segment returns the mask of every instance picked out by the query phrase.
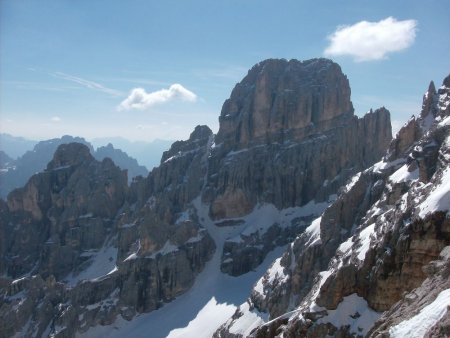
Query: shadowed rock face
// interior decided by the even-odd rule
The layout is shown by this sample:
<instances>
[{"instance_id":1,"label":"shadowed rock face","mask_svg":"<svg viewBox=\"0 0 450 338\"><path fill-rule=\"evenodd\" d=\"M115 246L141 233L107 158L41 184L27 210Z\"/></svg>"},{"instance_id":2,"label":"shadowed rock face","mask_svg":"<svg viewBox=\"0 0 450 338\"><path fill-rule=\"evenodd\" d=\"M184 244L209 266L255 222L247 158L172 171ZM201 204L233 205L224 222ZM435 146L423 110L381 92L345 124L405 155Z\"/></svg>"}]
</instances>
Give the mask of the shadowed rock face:
<instances>
[{"instance_id":1,"label":"shadowed rock face","mask_svg":"<svg viewBox=\"0 0 450 338\"><path fill-rule=\"evenodd\" d=\"M270 59L262 62L253 67L248 74L234 89L229 99L225 101L219 120L220 126L210 158L207 185L203 199L211 202L211 216L216 219L242 216L250 212L257 203L273 203L279 208L303 205L311 200L322 201L337 190L351 174L369 166L381 157L392 138L389 112L383 107L358 119L353 113L348 80L336 63L326 59L315 59L303 62Z\"/></svg>"},{"instance_id":2,"label":"shadowed rock face","mask_svg":"<svg viewBox=\"0 0 450 338\"><path fill-rule=\"evenodd\" d=\"M52 274L59 278L73 269L79 262L79 254L84 250L100 248L112 227L112 222L118 210L124 203L127 191L126 173L120 169L108 158L99 163L91 155L88 147L79 143L72 143L59 146L52 160L45 171L31 177L24 187L11 192L7 200L11 222L5 226L11 237L7 245L8 260L7 271L13 277L23 274L34 266L45 277ZM15 223L20 225L14 227Z\"/></svg>"}]
</instances>

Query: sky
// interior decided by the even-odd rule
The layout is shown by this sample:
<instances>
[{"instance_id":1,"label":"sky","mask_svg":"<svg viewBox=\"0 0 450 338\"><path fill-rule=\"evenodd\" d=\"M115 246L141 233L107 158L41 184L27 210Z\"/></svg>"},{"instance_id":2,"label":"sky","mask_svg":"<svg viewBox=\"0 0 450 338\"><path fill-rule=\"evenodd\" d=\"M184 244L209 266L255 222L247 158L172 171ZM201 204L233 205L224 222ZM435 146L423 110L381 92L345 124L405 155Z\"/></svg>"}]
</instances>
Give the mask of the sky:
<instances>
[{"instance_id":1,"label":"sky","mask_svg":"<svg viewBox=\"0 0 450 338\"><path fill-rule=\"evenodd\" d=\"M88 138L120 136L129 140L186 139L197 124L206 124L217 133L220 110L235 84L241 80L253 65L267 58L280 58L305 60L317 57L328 57L340 64L350 82L355 113L360 116L370 109L384 106L390 110L394 131L411 116L420 112L422 97L432 79L438 87L450 70L450 1L391 1L350 0L346 1L293 1L237 0L215 1L71 0L0 0L0 131L37 140L47 139L68 134Z\"/></svg>"}]
</instances>

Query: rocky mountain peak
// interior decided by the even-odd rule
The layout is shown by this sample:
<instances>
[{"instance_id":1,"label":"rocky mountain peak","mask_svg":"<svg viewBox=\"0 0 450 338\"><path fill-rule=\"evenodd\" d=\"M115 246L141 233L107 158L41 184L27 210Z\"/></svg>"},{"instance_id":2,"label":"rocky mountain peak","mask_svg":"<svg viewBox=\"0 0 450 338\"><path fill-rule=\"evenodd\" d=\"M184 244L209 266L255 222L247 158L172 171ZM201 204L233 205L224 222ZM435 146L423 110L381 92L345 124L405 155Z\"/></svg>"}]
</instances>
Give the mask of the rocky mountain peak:
<instances>
[{"instance_id":1,"label":"rocky mountain peak","mask_svg":"<svg viewBox=\"0 0 450 338\"><path fill-rule=\"evenodd\" d=\"M56 168L75 165L78 165L86 161L89 161L94 159L90 153L90 149L86 145L79 143L71 143L67 144L63 144L58 147L55 153L52 161L47 165L47 170L51 170Z\"/></svg>"},{"instance_id":2,"label":"rocky mountain peak","mask_svg":"<svg viewBox=\"0 0 450 338\"><path fill-rule=\"evenodd\" d=\"M450 88L450 74L448 75L447 75L445 79L443 81L443 85L446 87Z\"/></svg>"},{"instance_id":3,"label":"rocky mountain peak","mask_svg":"<svg viewBox=\"0 0 450 338\"><path fill-rule=\"evenodd\" d=\"M431 113L433 117L434 117L436 113L436 109L432 109L435 107L435 102L437 98L436 96L437 94L434 83L435 82L431 81L428 88L427 92L424 94L422 108L420 116L421 118L425 118L427 115Z\"/></svg>"},{"instance_id":4,"label":"rocky mountain peak","mask_svg":"<svg viewBox=\"0 0 450 338\"><path fill-rule=\"evenodd\" d=\"M197 125L194 130L190 135L189 139L190 141L197 140L208 139L212 134L212 132L210 128L206 125Z\"/></svg>"},{"instance_id":5,"label":"rocky mountain peak","mask_svg":"<svg viewBox=\"0 0 450 338\"><path fill-rule=\"evenodd\" d=\"M211 130L208 126L204 125L198 125L190 135L189 139L186 141L178 141L174 142L169 150L164 152L162 156L161 163L165 162L169 159L173 158L182 154L199 148L205 145L213 134Z\"/></svg>"},{"instance_id":6,"label":"rocky mountain peak","mask_svg":"<svg viewBox=\"0 0 450 338\"><path fill-rule=\"evenodd\" d=\"M215 143L225 143L233 150L267 142L303 139L309 135L329 129L329 121L341 117L353 115L353 106L350 100L350 89L348 79L342 72L340 66L330 60L321 58L304 61L279 59L270 59L260 62L251 69L243 80L235 86L229 99L225 101L219 119L220 127Z\"/></svg>"}]
</instances>

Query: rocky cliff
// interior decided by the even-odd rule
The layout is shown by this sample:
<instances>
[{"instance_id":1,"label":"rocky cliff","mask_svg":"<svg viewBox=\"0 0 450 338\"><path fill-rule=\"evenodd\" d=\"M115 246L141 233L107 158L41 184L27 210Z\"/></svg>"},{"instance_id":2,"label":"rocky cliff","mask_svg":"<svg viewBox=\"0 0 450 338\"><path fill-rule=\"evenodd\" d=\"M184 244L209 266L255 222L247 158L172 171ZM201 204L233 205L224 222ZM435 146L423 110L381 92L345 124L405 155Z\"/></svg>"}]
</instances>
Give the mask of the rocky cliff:
<instances>
[{"instance_id":1,"label":"rocky cliff","mask_svg":"<svg viewBox=\"0 0 450 338\"><path fill-rule=\"evenodd\" d=\"M376 162L382 155L391 140L390 113L383 107L358 118L353 113L348 80L336 63L325 59L314 59L302 62L295 60L267 60L255 65L234 89L229 99L225 101L219 120L220 127L210 154L206 186L202 196L205 203L209 203L211 217L224 225L223 219L233 219L238 223L243 217L263 204L273 204L278 210L315 203L327 202L352 175ZM301 229L293 223L288 230L273 226L268 236L261 231L237 245L235 240L225 246L224 259L228 262L223 270L235 275L245 273L259 264L267 251L273 248L273 242L284 243Z\"/></svg>"},{"instance_id":2,"label":"rocky cliff","mask_svg":"<svg viewBox=\"0 0 450 338\"><path fill-rule=\"evenodd\" d=\"M128 188L126 172L121 170L108 158L100 162L93 158L88 147L78 143L62 144L44 172L32 176L25 186L10 193L7 203L1 202L1 272L2 298L0 304L2 318L0 322L1 336L10 336L21 327L23 336L36 335L73 336L77 330L83 332L93 325L112 323L119 315L129 320L138 313L152 311L189 289L194 280L214 251L214 243L207 232L201 227L191 202L201 191L205 171L207 151L212 135L208 127L197 127L189 140L175 143L164 157L161 165L146 178L137 179Z\"/></svg>"},{"instance_id":3,"label":"rocky cliff","mask_svg":"<svg viewBox=\"0 0 450 338\"><path fill-rule=\"evenodd\" d=\"M148 170L143 166L138 164L137 160L131 157L126 153L119 149L114 148L114 146L109 142L107 146L99 147L95 150L94 156L97 160L101 161L105 158L111 158L116 165L123 169L127 169L128 179L129 184L134 177L141 176L146 177L148 174Z\"/></svg>"},{"instance_id":4,"label":"rocky cliff","mask_svg":"<svg viewBox=\"0 0 450 338\"><path fill-rule=\"evenodd\" d=\"M450 304L448 266L448 251L450 243L450 224L448 211L450 207L450 75L438 90L431 84L424 97L421 115L407 122L394 139L382 161L354 176L347 186L342 189L336 201L299 236L291 243L283 256L274 262L263 278L256 283L250 298L216 333L215 337L275 337L354 337L358 336L383 337L443 337L449 334L448 305ZM263 313L268 313L271 320L264 319ZM241 325L244 320L249 320L246 325Z\"/></svg>"},{"instance_id":5,"label":"rocky cliff","mask_svg":"<svg viewBox=\"0 0 450 338\"><path fill-rule=\"evenodd\" d=\"M242 275L258 267L269 251L292 241L291 250L277 264L284 269L288 266L297 269L291 283L278 283L279 289L272 285L277 279L267 275L252 298L253 305L275 316L298 304L314 282L315 272L323 271L343 240L353 235L355 225L383 192L384 185L378 182L377 174L361 174L353 187L347 187L346 191L355 191L355 195L337 194L350 177L370 166L381 156L391 140L390 115L384 107L357 118L353 112L348 81L338 65L324 58L306 61L266 60L253 67L224 104L220 118L220 130L215 136L207 126L197 126L187 141L178 141L162 156L161 164L146 177L138 177L128 187L126 174L109 159L98 161L91 156L88 147L78 144L61 145L44 172L32 176L25 186L10 193L7 204L0 200L0 236L1 267L0 332L7 337L16 333L26 336L34 334L71 337L96 325L110 325L120 319L131 320L138 314L155 310L187 291L217 249L214 264L220 264L222 272L235 276ZM322 218L329 225L318 228L318 221L311 223L332 202ZM421 164L428 169L434 153L430 153ZM310 236L318 232L323 240L324 246ZM399 154L409 150L402 144L395 149ZM372 185L373 194L367 194L366 185ZM338 221L343 223L339 227L331 226ZM290 291L298 297L293 302Z\"/></svg>"},{"instance_id":6,"label":"rocky cliff","mask_svg":"<svg viewBox=\"0 0 450 338\"><path fill-rule=\"evenodd\" d=\"M219 120L220 127L211 153L206 191L203 197L205 201L211 202L211 216L217 219L245 216L258 203L273 203L278 209L305 204L312 200L322 201L335 192L351 174L374 163L384 152L391 139L390 113L384 108L369 113L360 119L354 116L348 81L337 64L325 59L314 59L302 62L295 60L266 60L253 67L248 74L234 89L229 99L225 101Z\"/></svg>"}]
</instances>

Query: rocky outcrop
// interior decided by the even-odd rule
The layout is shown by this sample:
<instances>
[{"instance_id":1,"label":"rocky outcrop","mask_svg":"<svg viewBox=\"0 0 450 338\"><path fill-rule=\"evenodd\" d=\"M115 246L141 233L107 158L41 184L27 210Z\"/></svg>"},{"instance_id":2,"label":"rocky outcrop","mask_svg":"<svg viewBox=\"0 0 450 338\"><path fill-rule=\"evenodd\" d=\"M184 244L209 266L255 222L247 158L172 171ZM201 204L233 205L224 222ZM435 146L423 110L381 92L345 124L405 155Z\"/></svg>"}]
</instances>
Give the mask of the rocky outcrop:
<instances>
[{"instance_id":1,"label":"rocky outcrop","mask_svg":"<svg viewBox=\"0 0 450 338\"><path fill-rule=\"evenodd\" d=\"M122 169L128 170L128 178L129 184L135 176L147 176L148 170L144 167L139 165L135 159L129 156L124 152L119 149L115 149L111 143L104 147L100 147L95 151L90 143L83 138L66 135L62 137L39 142L34 146L33 150L28 151L16 160L11 162L6 166L0 165L0 197L5 198L13 190L24 186L32 175L45 170L48 162L52 160L54 154L58 147L63 144L76 143L80 143L84 144L89 148L90 152L97 160L101 161L106 158L112 159L114 163Z\"/></svg>"},{"instance_id":2,"label":"rocky outcrop","mask_svg":"<svg viewBox=\"0 0 450 338\"><path fill-rule=\"evenodd\" d=\"M240 217L250 212L257 203L273 203L278 209L307 204L310 200L324 201L354 173L372 164L381 157L391 138L391 130L389 112L382 108L368 114L361 119L353 115L348 81L338 65L327 59L316 59L302 62L295 60L266 60L253 67L245 78L235 87L230 98L224 104L219 121L220 126L210 158L206 190L203 196L204 201L211 202L211 216L216 219Z\"/></svg>"},{"instance_id":3,"label":"rocky outcrop","mask_svg":"<svg viewBox=\"0 0 450 338\"><path fill-rule=\"evenodd\" d=\"M138 313L155 310L190 288L196 277L214 252L215 246L210 236L202 227L190 202L198 195L203 183L201 176L205 171L208 141L211 137L211 130L199 126L189 140L181 144L186 147L176 151L177 156L164 163L147 178L138 179L128 188L125 174L108 157L101 162L95 160L86 146L75 143L61 145L44 172L34 175L25 187L10 193L7 205L0 199L2 216L0 223L2 259L2 273L9 277L2 280L2 290L14 290L4 293L0 305L2 313L20 313L20 317L5 316L0 325L8 335L21 330L21 334L27 336L34 332L62 337L73 337L77 331L84 332L91 326L111 324L119 315L130 320ZM192 174L179 180L179 174L185 171ZM33 310L36 308L48 308L45 313ZM21 280L13 278L26 275ZM17 283L23 286L13 289Z\"/></svg>"},{"instance_id":4,"label":"rocky outcrop","mask_svg":"<svg viewBox=\"0 0 450 338\"><path fill-rule=\"evenodd\" d=\"M221 224L225 224L227 218L237 221L264 204L272 204L279 210L294 207L303 207L310 203L328 202L343 184L355 173L366 168L381 158L391 139L390 114L384 107L370 112L360 119L353 114L348 80L336 63L325 59L315 59L302 62L295 60L267 60L255 65L233 91L230 98L224 103L219 121L220 127L209 156L206 186L202 195L203 201L210 204L210 216ZM294 224L288 229L273 225L267 233L261 232L243 236L241 242L229 241L224 248L222 270L233 275L241 275L258 265L273 246L285 244L303 229Z\"/></svg>"},{"instance_id":5,"label":"rocky outcrop","mask_svg":"<svg viewBox=\"0 0 450 338\"><path fill-rule=\"evenodd\" d=\"M389 310L385 312L370 331L367 337L378 337L387 336L394 331L398 330L405 321L412 319L423 311L425 307L431 304L437 300L439 296L450 289L450 281L449 277L450 265L450 247L447 246L442 250L437 259L423 266L423 271L426 277L422 284L411 292L403 296L400 301L393 305ZM429 323L421 321L417 316L415 324L420 326L425 337L444 337L449 335L450 331L449 315L448 310L436 307L433 312L441 311L444 313L440 321L436 323ZM425 324L429 326L424 328Z\"/></svg>"},{"instance_id":6,"label":"rocky outcrop","mask_svg":"<svg viewBox=\"0 0 450 338\"><path fill-rule=\"evenodd\" d=\"M270 313L270 321L253 330L252 337L272 337L280 334L286 337L351 337L356 336L387 337L392 334L403 336L420 331L424 336L437 337L448 333L448 288L447 249L450 242L449 202L448 189L449 169L450 112L448 108L450 100L450 87L445 85L449 77L435 94L432 84L424 98L424 113L417 119L412 119L400 130L382 161L355 176L341 192L337 200L293 242L283 256L275 261L264 277L257 282L247 304L243 304L240 310L215 333L217 337L242 337L238 334L228 335L238 330L234 326L241 317L262 319L258 314L262 312ZM440 315L426 316L430 308Z\"/></svg>"},{"instance_id":7,"label":"rocky outcrop","mask_svg":"<svg viewBox=\"0 0 450 338\"><path fill-rule=\"evenodd\" d=\"M25 186L12 192L7 200L10 217L15 220L6 226L12 237L8 244L6 261L10 262L6 270L11 277L19 276L35 267L34 272L39 272L45 277L51 275L61 278L83 261L81 254L84 250L98 249L102 246L107 236L112 230L113 221L118 210L124 203L127 191L126 176L109 158L99 163L92 157L87 146L77 143L60 145L45 172L33 176ZM21 224L17 228L14 224Z\"/></svg>"},{"instance_id":8,"label":"rocky outcrop","mask_svg":"<svg viewBox=\"0 0 450 338\"><path fill-rule=\"evenodd\" d=\"M60 138L38 142L31 151L28 151L16 160L13 168L7 171L0 173L0 197L5 198L13 190L24 186L32 175L45 169L59 145L74 142L85 144L93 151L92 146L82 138L65 135Z\"/></svg>"},{"instance_id":9,"label":"rocky outcrop","mask_svg":"<svg viewBox=\"0 0 450 338\"><path fill-rule=\"evenodd\" d=\"M123 169L127 169L128 182L131 183L132 179L138 176L146 177L148 174L148 170L143 166L138 164L137 160L131 157L120 149L115 149L113 145L110 143L106 146L97 148L94 155L95 158L100 161L106 158L110 158L118 166Z\"/></svg>"},{"instance_id":10,"label":"rocky outcrop","mask_svg":"<svg viewBox=\"0 0 450 338\"><path fill-rule=\"evenodd\" d=\"M329 129L333 119L342 116L353 114L353 107L350 98L350 89L348 80L337 64L325 59L314 59L302 62L296 60L270 59L261 62L254 66L243 80L235 86L229 99L225 101L219 120L220 128L216 140L217 145L223 143L227 151L248 148L259 144L276 143L283 143L287 140L294 139L303 139L309 135Z\"/></svg>"}]
</instances>

